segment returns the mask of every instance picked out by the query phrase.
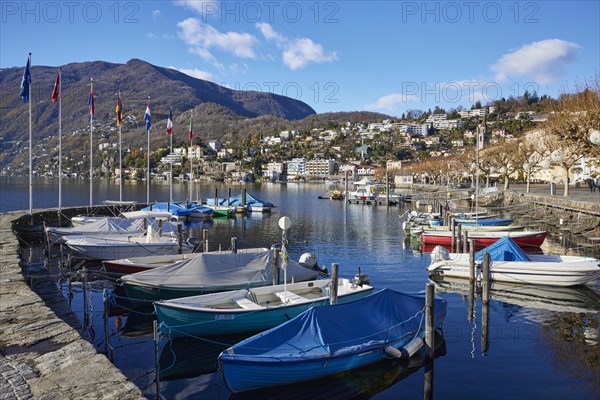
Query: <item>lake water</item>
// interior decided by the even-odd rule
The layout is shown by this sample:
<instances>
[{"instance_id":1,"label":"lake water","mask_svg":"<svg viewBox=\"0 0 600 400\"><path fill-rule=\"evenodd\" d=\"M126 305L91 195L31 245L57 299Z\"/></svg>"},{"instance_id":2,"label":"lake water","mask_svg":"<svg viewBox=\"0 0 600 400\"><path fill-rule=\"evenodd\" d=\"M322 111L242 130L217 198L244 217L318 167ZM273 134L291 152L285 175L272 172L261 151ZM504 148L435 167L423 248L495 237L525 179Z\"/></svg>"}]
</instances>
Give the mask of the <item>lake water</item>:
<instances>
[{"instance_id":1,"label":"lake water","mask_svg":"<svg viewBox=\"0 0 600 400\"><path fill-rule=\"evenodd\" d=\"M434 363L434 398L440 399L600 399L599 334L600 282L581 288L550 289L526 287L494 286L489 307L488 342L482 341L482 304L478 297L475 303L473 321L468 320L468 288L461 281L440 283L437 293L449 302L444 331L444 345ZM406 209L353 205L344 205L341 201L319 200L317 196L332 188L321 184L265 184L233 187L233 194L245 187L254 196L273 202L278 207L271 213L188 225L188 230L198 237L202 229L208 229L211 250L229 248L231 236L238 237L238 247L266 247L281 241L281 231L276 224L283 214L293 220L288 235L290 256L296 260L305 251L313 251L321 264L340 263L340 276L351 277L360 269L371 277L371 283L376 289L386 287L401 291L413 292L423 290L429 278L425 269L431 258L406 240L399 217ZM388 362L323 381L291 386L234 398L325 398L422 399L424 395L424 371L418 359L410 364ZM227 399L232 397L215 368L216 355L225 346L240 339L231 337L206 340L161 340L159 349L162 374L161 395L165 398ZM155 397L154 374L154 348L151 319L141 314L110 316L108 323L115 364L151 398ZM102 289L113 287L107 280L91 277L92 329L86 332L100 351L105 350L102 310ZM27 182L2 178L1 211L27 208ZM64 185L64 206L88 204L89 190L85 181L67 181ZM57 203L56 181L46 181L35 185L34 208L55 207ZM118 199L118 186L105 181L94 183L97 199ZM124 200L145 201L146 192L145 183L130 183L124 187ZM83 315L81 283L71 285L72 307L82 321ZM152 199L166 201L169 194L168 184L160 182L151 188ZM199 198L213 197L215 184L205 184L197 187ZM560 249L560 239L549 237L543 251ZM181 183L175 188L176 199L185 198L189 187ZM65 296L69 296L69 286L64 279L59 282ZM221 193L226 194L227 185L217 184ZM49 266L58 273L56 257Z\"/></svg>"}]
</instances>

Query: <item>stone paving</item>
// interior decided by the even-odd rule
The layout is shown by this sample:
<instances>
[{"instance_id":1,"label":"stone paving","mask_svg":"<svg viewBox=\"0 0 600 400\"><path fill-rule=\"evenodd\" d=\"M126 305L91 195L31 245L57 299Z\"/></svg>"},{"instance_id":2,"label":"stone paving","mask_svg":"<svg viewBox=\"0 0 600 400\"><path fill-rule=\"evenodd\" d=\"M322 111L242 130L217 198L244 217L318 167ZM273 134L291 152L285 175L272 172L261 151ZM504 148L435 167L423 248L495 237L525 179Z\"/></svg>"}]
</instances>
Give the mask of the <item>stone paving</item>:
<instances>
[{"instance_id":1,"label":"stone paving","mask_svg":"<svg viewBox=\"0 0 600 400\"><path fill-rule=\"evenodd\" d=\"M36 291L31 290L22 274L17 240L11 229L11 221L21 213L5 213L0 216L0 399L127 399L144 399L140 389L132 383L103 355L98 353L92 344L82 338L79 333L80 323L50 276L41 274L32 281Z\"/></svg>"}]
</instances>

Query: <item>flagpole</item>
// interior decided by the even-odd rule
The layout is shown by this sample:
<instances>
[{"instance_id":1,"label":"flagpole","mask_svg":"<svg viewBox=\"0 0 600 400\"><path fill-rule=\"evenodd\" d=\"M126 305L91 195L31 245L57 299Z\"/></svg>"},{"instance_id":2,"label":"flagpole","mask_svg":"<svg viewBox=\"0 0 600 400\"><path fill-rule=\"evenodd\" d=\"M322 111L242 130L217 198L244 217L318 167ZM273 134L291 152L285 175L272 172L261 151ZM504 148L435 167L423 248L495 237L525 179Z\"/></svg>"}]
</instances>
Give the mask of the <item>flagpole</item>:
<instances>
[{"instance_id":1,"label":"flagpole","mask_svg":"<svg viewBox=\"0 0 600 400\"><path fill-rule=\"evenodd\" d=\"M89 179L90 183L89 192L89 204L91 208L93 205L93 112L91 107L93 107L93 78L90 78L90 99L92 103L88 106L90 106L90 175Z\"/></svg>"},{"instance_id":2,"label":"flagpole","mask_svg":"<svg viewBox=\"0 0 600 400\"><path fill-rule=\"evenodd\" d=\"M32 111L31 88L31 83L28 86L28 92L29 114L29 215L32 216L33 203L32 199L33 193L33 187L32 176L33 172L32 163ZM29 53L29 67L31 68L32 53Z\"/></svg>"},{"instance_id":3,"label":"flagpole","mask_svg":"<svg viewBox=\"0 0 600 400\"><path fill-rule=\"evenodd\" d=\"M150 178L151 180L150 173L150 127L148 127L147 132L147 172L146 176L147 188L147 199L146 204L149 205L150 203ZM149 108L150 97L149 95L148 98L148 106Z\"/></svg>"},{"instance_id":4,"label":"flagpole","mask_svg":"<svg viewBox=\"0 0 600 400\"><path fill-rule=\"evenodd\" d=\"M58 77L59 75L58 95L59 117L59 169L58 173L59 177L59 191L58 189L59 195L58 204L59 212L60 214L62 207L62 99L62 82L61 69L59 66Z\"/></svg>"},{"instance_id":5,"label":"flagpole","mask_svg":"<svg viewBox=\"0 0 600 400\"><path fill-rule=\"evenodd\" d=\"M190 176L189 195L189 199L190 203L192 201L193 189L193 149L192 145L193 141L192 127L193 127L192 123L193 119L193 114L194 113L190 112L190 131L189 135L190 143Z\"/></svg>"},{"instance_id":6,"label":"flagpole","mask_svg":"<svg viewBox=\"0 0 600 400\"><path fill-rule=\"evenodd\" d=\"M122 110L121 109L117 115L117 119L119 131L118 133L119 137L119 201L122 201L122 182L123 178L122 167L122 127L121 129L122 122L119 121ZM122 107L121 104L120 95L120 91L119 89L118 96L118 105Z\"/></svg>"},{"instance_id":7,"label":"flagpole","mask_svg":"<svg viewBox=\"0 0 600 400\"><path fill-rule=\"evenodd\" d=\"M172 156L173 152L173 133L171 133L170 136L170 156L171 154L170 165L170 204L174 203L173 202L173 170L172 166L173 162Z\"/></svg>"}]
</instances>

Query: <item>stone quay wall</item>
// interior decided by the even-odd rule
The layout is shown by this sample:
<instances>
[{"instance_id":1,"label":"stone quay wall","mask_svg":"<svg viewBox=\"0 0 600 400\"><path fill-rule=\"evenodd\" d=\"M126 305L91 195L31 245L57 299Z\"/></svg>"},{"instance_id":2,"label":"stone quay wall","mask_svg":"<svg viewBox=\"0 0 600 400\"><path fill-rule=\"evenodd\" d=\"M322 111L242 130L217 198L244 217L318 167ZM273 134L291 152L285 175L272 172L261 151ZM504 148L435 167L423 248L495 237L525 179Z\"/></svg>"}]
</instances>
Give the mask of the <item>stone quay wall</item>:
<instances>
[{"instance_id":1,"label":"stone quay wall","mask_svg":"<svg viewBox=\"0 0 600 400\"><path fill-rule=\"evenodd\" d=\"M27 284L28 280L23 274L22 261L19 255L19 242L12 230L12 221L23 217L24 212L0 213L0 399L144 399L141 390L131 382L103 355L98 353L94 346L80 336L81 325L51 276L41 274L29 281L33 283L33 289ZM57 216L56 210L48 213ZM44 212L34 215L37 219Z\"/></svg>"}]
</instances>

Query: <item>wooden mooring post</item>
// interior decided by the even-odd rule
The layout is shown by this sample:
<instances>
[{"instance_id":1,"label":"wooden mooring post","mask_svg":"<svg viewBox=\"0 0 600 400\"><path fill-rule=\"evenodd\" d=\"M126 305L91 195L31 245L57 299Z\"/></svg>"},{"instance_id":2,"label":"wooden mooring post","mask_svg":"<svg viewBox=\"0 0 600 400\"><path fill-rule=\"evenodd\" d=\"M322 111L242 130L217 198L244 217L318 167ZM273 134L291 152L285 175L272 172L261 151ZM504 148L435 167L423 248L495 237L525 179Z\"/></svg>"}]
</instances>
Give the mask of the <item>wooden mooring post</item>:
<instances>
[{"instance_id":1,"label":"wooden mooring post","mask_svg":"<svg viewBox=\"0 0 600 400\"><path fill-rule=\"evenodd\" d=\"M435 344L434 342L435 338L434 333L434 321L435 315L434 311L435 291L435 284L431 283L426 283L425 308L425 341L427 356L428 358L433 359L434 355Z\"/></svg>"},{"instance_id":2,"label":"wooden mooring post","mask_svg":"<svg viewBox=\"0 0 600 400\"><path fill-rule=\"evenodd\" d=\"M463 226L459 223L455 223L456 227L456 245L455 250L454 248L455 253L460 253L461 251L462 227Z\"/></svg>"},{"instance_id":3,"label":"wooden mooring post","mask_svg":"<svg viewBox=\"0 0 600 400\"><path fill-rule=\"evenodd\" d=\"M237 237L232 237L231 240L231 252L235 254L235 252L236 254L238 249L237 246Z\"/></svg>"},{"instance_id":4,"label":"wooden mooring post","mask_svg":"<svg viewBox=\"0 0 600 400\"><path fill-rule=\"evenodd\" d=\"M177 228L178 249L178 254L182 254L183 252L183 238L182 229L183 229L182 225L178 225Z\"/></svg>"},{"instance_id":5,"label":"wooden mooring post","mask_svg":"<svg viewBox=\"0 0 600 400\"><path fill-rule=\"evenodd\" d=\"M88 308L87 289L87 268L83 267L81 271L82 277L82 284L83 306L83 336L87 338L87 329L89 322Z\"/></svg>"},{"instance_id":6,"label":"wooden mooring post","mask_svg":"<svg viewBox=\"0 0 600 400\"><path fill-rule=\"evenodd\" d=\"M463 248L462 252L465 253L465 254L469 252L469 234L468 230L466 230L462 232L463 239L462 240Z\"/></svg>"},{"instance_id":7,"label":"wooden mooring post","mask_svg":"<svg viewBox=\"0 0 600 400\"><path fill-rule=\"evenodd\" d=\"M481 351L484 355L488 352L489 348L489 306L490 308L489 302L482 302L482 321L481 344Z\"/></svg>"},{"instance_id":8,"label":"wooden mooring post","mask_svg":"<svg viewBox=\"0 0 600 400\"><path fill-rule=\"evenodd\" d=\"M159 353L159 340L160 340L158 332L158 321L153 319L153 336L154 342L155 364L155 381L156 399L161 399L160 392L160 368Z\"/></svg>"},{"instance_id":9,"label":"wooden mooring post","mask_svg":"<svg viewBox=\"0 0 600 400\"><path fill-rule=\"evenodd\" d=\"M485 305L489 302L490 288L491 283L490 280L490 254L487 252L483 252L482 275L482 300Z\"/></svg>"},{"instance_id":10,"label":"wooden mooring post","mask_svg":"<svg viewBox=\"0 0 600 400\"><path fill-rule=\"evenodd\" d=\"M279 249L275 249L273 250L274 254L273 260L272 279L272 283L273 285L277 285L279 283L278 280L279 263L280 251Z\"/></svg>"},{"instance_id":11,"label":"wooden mooring post","mask_svg":"<svg viewBox=\"0 0 600 400\"><path fill-rule=\"evenodd\" d=\"M333 305L337 303L338 291L338 284L339 268L339 264L337 263L332 263L331 279L330 298L330 304Z\"/></svg>"},{"instance_id":12,"label":"wooden mooring post","mask_svg":"<svg viewBox=\"0 0 600 400\"><path fill-rule=\"evenodd\" d=\"M207 229L203 229L202 232L202 238L203 248L203 252L208 252L209 250L208 235L208 231Z\"/></svg>"}]
</instances>

